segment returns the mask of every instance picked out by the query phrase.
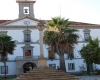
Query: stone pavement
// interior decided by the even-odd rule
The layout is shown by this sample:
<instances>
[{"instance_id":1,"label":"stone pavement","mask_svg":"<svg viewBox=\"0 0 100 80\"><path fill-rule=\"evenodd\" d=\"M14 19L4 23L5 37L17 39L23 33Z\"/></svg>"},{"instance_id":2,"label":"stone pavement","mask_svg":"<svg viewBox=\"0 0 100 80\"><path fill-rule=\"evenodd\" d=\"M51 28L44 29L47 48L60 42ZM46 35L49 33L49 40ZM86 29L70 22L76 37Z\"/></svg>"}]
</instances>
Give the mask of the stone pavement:
<instances>
[{"instance_id":1,"label":"stone pavement","mask_svg":"<svg viewBox=\"0 0 100 80\"><path fill-rule=\"evenodd\" d=\"M78 80L100 80L100 76L76 76L80 79ZM14 79L6 79L9 80L16 80Z\"/></svg>"},{"instance_id":2,"label":"stone pavement","mask_svg":"<svg viewBox=\"0 0 100 80\"><path fill-rule=\"evenodd\" d=\"M100 76L78 76L79 80L100 80Z\"/></svg>"}]
</instances>

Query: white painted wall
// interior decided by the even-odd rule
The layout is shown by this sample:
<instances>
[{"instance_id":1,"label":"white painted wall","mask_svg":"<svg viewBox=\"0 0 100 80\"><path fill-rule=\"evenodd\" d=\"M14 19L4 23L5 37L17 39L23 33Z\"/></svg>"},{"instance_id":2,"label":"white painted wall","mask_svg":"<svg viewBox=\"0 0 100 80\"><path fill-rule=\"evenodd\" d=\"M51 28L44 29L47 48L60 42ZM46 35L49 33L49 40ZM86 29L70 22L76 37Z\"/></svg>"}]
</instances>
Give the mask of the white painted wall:
<instances>
[{"instance_id":1,"label":"white painted wall","mask_svg":"<svg viewBox=\"0 0 100 80\"><path fill-rule=\"evenodd\" d=\"M71 59L73 60L67 59L69 60L65 60L66 70L66 72L76 72L80 71L79 65L80 66L85 65L86 66L83 60L84 59ZM68 70L68 63L75 63L75 70Z\"/></svg>"},{"instance_id":2,"label":"white painted wall","mask_svg":"<svg viewBox=\"0 0 100 80\"><path fill-rule=\"evenodd\" d=\"M31 23L28 25L32 26L36 26L38 22L27 18L20 20L7 24L6 26L22 26L20 25L25 26L27 26L23 23L26 21L29 21Z\"/></svg>"},{"instance_id":3,"label":"white painted wall","mask_svg":"<svg viewBox=\"0 0 100 80\"><path fill-rule=\"evenodd\" d=\"M7 34L10 36L12 36L13 40L17 40L19 42L23 42L24 41L24 37L23 30L6 30L9 32ZM15 56L23 56L23 51L21 47L25 45L23 44L18 45L20 44L18 44L15 51L14 50L14 55L9 55L10 58L8 59L12 58L10 59L14 59ZM33 31L31 32L31 36L32 42L37 42L35 41L39 40L39 33L38 29L34 29L30 31ZM77 45L76 43L74 50L74 54L75 58L81 58L81 57L78 52L81 48L83 44L87 44L85 43L78 43ZM40 51L39 48L40 50L39 44L32 44L33 47L34 45L33 51L33 55L40 55ZM98 39L100 34L99 33L99 29L90 29L91 31L90 32L90 36L91 34L93 38L97 37L98 35ZM83 29L79 29L78 35L79 33L80 36L79 41L83 41L84 39L84 34ZM48 57L48 52L45 45L44 46L44 56L47 57ZM94 34L95 32L95 31L99 34Z\"/></svg>"},{"instance_id":4,"label":"white painted wall","mask_svg":"<svg viewBox=\"0 0 100 80\"><path fill-rule=\"evenodd\" d=\"M19 42L23 42L24 40L24 35L23 31L26 29L28 28L26 28L22 30L17 29L19 30L6 30L9 32L6 34L10 36L14 39L12 40L17 40ZM32 29L31 32L32 30L31 34L31 38L32 42L37 42L35 41L39 40L39 33L38 29ZM30 30L30 29L29 28L29 30Z\"/></svg>"},{"instance_id":5,"label":"white painted wall","mask_svg":"<svg viewBox=\"0 0 100 80\"><path fill-rule=\"evenodd\" d=\"M8 67L8 74L6 75L16 75L16 62L6 62L6 64ZM3 62L0 62L0 67L5 65L4 64ZM1 68L0 70L0 75L4 75L5 74L1 74Z\"/></svg>"},{"instance_id":6,"label":"white painted wall","mask_svg":"<svg viewBox=\"0 0 100 80\"><path fill-rule=\"evenodd\" d=\"M91 31L90 32L90 36L91 34L92 38L97 38L97 36L100 41L100 29L90 29Z\"/></svg>"},{"instance_id":7,"label":"white painted wall","mask_svg":"<svg viewBox=\"0 0 100 80\"><path fill-rule=\"evenodd\" d=\"M82 66L84 64L85 65L85 63L84 63L83 63L83 59L80 59L81 57L78 52L81 48L83 44L88 44L86 43L79 43L75 45L74 51L74 55L76 59L70 60L65 60L66 67L66 71L69 72L73 72L80 71L79 68L79 66ZM13 38L13 40L17 40L18 42L22 42L24 41L24 37L23 30L27 29L26 28L22 30L7 30L8 32L7 34ZM20 47L26 46L23 44L17 44L17 45L16 47L13 55L8 55L8 60L15 60L16 58L16 56L23 56L23 49ZM38 29L32 29L31 36L32 42L37 42L39 39L39 33ZM16 74L16 66L15 62L7 62L7 64L9 67L9 74ZM38 44L31 44L31 46L34 46L33 51L33 56L40 56L40 45ZM99 35L100 37L100 29L90 29L91 31L90 30L90 35L94 38L96 38L98 35L99 40L100 39ZM79 41L84 41L84 34L83 29L79 29L78 35L79 33L80 37L78 40ZM56 69L58 65L59 67L60 63L59 65L59 60L55 60L51 61L52 60L47 60L47 65L52 64L56 64ZM75 70L69 71L68 68L68 63L75 63ZM49 46L44 45L44 55L47 59L48 57L48 51L47 47ZM0 62L0 66L4 65L2 64L4 63ZM96 66L100 68L100 65L98 65ZM54 55L58 57L60 56L56 55ZM66 54L65 57L67 56Z\"/></svg>"},{"instance_id":8,"label":"white painted wall","mask_svg":"<svg viewBox=\"0 0 100 80\"><path fill-rule=\"evenodd\" d=\"M93 39L94 38L98 37L100 40L99 34L100 36L100 29L89 29L90 31L90 35ZM78 41L84 41L84 31L83 30L85 29L77 29L80 31L76 33L79 34L80 38L79 37Z\"/></svg>"},{"instance_id":9,"label":"white painted wall","mask_svg":"<svg viewBox=\"0 0 100 80\"><path fill-rule=\"evenodd\" d=\"M49 66L49 64L56 64L56 70L57 68L60 64L59 65L59 60L47 60L47 66Z\"/></svg>"}]
</instances>

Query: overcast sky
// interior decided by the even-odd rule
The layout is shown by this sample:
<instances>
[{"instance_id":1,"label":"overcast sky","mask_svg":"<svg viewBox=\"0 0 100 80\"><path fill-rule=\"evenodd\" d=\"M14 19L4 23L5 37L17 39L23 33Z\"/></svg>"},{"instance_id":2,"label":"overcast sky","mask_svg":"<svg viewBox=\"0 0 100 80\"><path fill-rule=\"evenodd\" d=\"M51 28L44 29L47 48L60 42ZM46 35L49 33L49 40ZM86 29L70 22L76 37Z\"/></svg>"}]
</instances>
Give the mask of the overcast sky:
<instances>
[{"instance_id":1,"label":"overcast sky","mask_svg":"<svg viewBox=\"0 0 100 80\"><path fill-rule=\"evenodd\" d=\"M91 23L100 24L100 0L36 0L36 4L35 2L34 7L35 18L40 19L48 20L49 19L50 21L51 17L59 16L61 15L62 17L69 18L70 21L74 21L81 22ZM18 18L18 3L17 5L16 0L0 0L0 20L10 19L14 19Z\"/></svg>"}]
</instances>

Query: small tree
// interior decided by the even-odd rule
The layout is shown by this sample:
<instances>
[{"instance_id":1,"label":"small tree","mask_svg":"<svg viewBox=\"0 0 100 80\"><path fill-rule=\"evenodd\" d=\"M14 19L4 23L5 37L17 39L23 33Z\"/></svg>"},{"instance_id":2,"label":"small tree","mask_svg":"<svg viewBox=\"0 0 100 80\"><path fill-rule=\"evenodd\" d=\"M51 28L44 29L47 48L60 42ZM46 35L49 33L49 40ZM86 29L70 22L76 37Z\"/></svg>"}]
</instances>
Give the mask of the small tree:
<instances>
[{"instance_id":1,"label":"small tree","mask_svg":"<svg viewBox=\"0 0 100 80\"><path fill-rule=\"evenodd\" d=\"M6 77L6 62L7 54L13 54L13 52L15 48L16 44L15 46L15 41L12 41L12 38L10 36L6 35L0 35L0 54L3 59L5 70L5 79Z\"/></svg>"},{"instance_id":2,"label":"small tree","mask_svg":"<svg viewBox=\"0 0 100 80\"><path fill-rule=\"evenodd\" d=\"M84 58L85 63L86 61L87 67L87 72L90 76L90 64L96 63L94 64L100 64L100 51L99 42L98 38L97 38L93 40L92 40L91 36L88 41L88 44L84 45L83 46L79 52L82 57L83 58Z\"/></svg>"}]
</instances>

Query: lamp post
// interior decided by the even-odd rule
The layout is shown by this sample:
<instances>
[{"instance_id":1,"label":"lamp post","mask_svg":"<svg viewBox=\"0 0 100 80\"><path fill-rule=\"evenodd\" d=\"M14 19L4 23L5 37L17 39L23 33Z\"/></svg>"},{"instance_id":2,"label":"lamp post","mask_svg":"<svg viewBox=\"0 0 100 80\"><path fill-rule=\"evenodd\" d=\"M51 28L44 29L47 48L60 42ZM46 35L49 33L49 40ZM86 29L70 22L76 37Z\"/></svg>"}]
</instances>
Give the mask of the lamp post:
<instances>
[{"instance_id":1,"label":"lamp post","mask_svg":"<svg viewBox=\"0 0 100 80\"><path fill-rule=\"evenodd\" d=\"M47 67L46 60L46 58L44 58L44 54L43 43L43 30L45 26L43 22L40 20L37 25L37 27L39 31L39 37L40 41L39 39L40 43L39 41L40 47L40 58L38 60L38 67Z\"/></svg>"}]
</instances>

